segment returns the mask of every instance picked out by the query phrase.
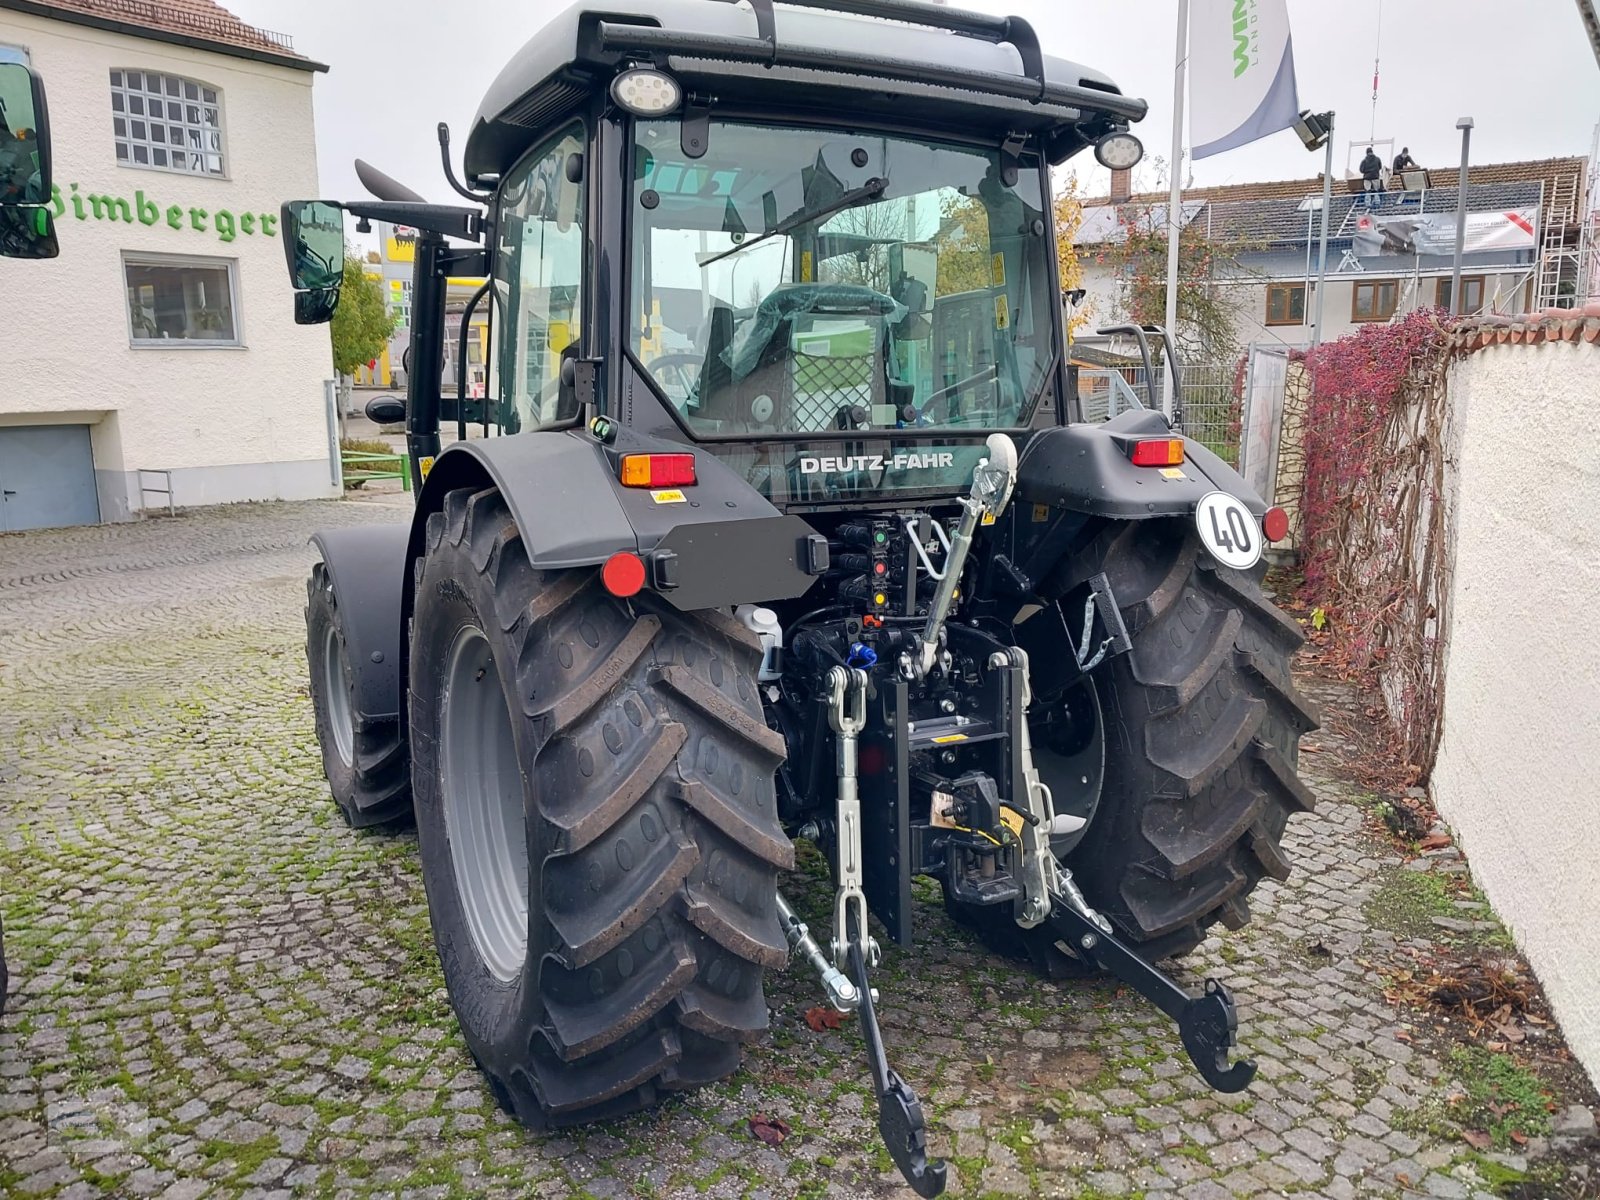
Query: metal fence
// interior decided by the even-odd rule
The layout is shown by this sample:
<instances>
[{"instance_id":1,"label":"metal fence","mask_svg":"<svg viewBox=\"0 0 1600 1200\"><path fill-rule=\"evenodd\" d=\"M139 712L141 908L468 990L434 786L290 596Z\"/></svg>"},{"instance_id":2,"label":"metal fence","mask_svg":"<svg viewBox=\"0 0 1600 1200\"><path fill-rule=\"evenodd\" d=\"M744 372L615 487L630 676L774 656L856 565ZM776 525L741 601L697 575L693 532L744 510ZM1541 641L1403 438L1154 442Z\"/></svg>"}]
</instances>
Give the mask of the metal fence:
<instances>
[{"instance_id":1,"label":"metal fence","mask_svg":"<svg viewBox=\"0 0 1600 1200\"><path fill-rule=\"evenodd\" d=\"M1237 465L1240 439L1240 404L1233 395L1234 365L1222 363L1184 364L1180 369L1183 409L1183 433L1207 446L1230 464ZM1162 402L1160 370L1150 385L1142 381L1143 370L1135 367L1127 373L1139 381L1130 383L1122 371L1110 369L1079 369L1079 394L1086 422L1104 421L1131 407L1160 407Z\"/></svg>"}]
</instances>

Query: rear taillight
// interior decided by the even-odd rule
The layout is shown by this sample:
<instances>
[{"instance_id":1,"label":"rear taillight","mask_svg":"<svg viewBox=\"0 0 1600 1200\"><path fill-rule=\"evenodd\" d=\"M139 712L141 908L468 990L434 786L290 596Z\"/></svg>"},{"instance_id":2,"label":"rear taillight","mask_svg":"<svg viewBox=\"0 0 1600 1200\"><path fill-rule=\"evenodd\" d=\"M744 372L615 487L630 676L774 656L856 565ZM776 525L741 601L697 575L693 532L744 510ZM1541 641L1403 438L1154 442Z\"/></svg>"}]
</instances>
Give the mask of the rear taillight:
<instances>
[{"instance_id":1,"label":"rear taillight","mask_svg":"<svg viewBox=\"0 0 1600 1200\"><path fill-rule=\"evenodd\" d=\"M620 480L624 486L644 488L665 488L687 486L696 484L695 456L691 453L669 453L665 454L628 454L621 457Z\"/></svg>"},{"instance_id":2,"label":"rear taillight","mask_svg":"<svg viewBox=\"0 0 1600 1200\"><path fill-rule=\"evenodd\" d=\"M1129 443L1129 456L1133 465L1145 467L1167 467L1181 465L1185 459L1183 438L1154 438L1136 440Z\"/></svg>"},{"instance_id":3,"label":"rear taillight","mask_svg":"<svg viewBox=\"0 0 1600 1200\"><path fill-rule=\"evenodd\" d=\"M1267 541L1274 542L1282 540L1288 533L1289 520L1288 515L1284 509L1275 506L1268 509L1263 516L1262 521L1263 532Z\"/></svg>"}]
</instances>

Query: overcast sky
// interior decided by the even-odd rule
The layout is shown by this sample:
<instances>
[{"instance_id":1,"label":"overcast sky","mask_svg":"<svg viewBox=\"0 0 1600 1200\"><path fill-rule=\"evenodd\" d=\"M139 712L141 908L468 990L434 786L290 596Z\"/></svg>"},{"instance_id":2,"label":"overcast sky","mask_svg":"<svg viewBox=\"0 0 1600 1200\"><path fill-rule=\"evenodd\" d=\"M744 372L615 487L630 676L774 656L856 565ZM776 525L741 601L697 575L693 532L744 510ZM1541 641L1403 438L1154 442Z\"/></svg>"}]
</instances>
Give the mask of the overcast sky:
<instances>
[{"instance_id":1,"label":"overcast sky","mask_svg":"<svg viewBox=\"0 0 1600 1200\"><path fill-rule=\"evenodd\" d=\"M1301 106L1338 112L1334 170L1345 170L1348 141L1358 140L1358 159L1374 126L1371 90L1374 51L1382 52L1375 136L1406 144L1423 166L1455 164L1459 156L1458 116L1475 117L1471 156L1481 162L1589 153L1600 106L1600 73L1572 0L1289 0ZM222 0L246 22L293 36L297 50L332 67L315 85L318 151L323 194L333 199L363 196L350 163L361 156L436 201L453 199L439 168L434 127L444 119L456 135L456 157L487 83L563 0L479 0L449 5L436 0ZM1046 51L1095 67L1150 103L1150 116L1136 128L1151 155L1170 156L1176 0L959 0L965 7L1020 14L1034 23ZM1307 153L1291 130L1192 165L1193 181L1198 185L1311 176L1320 170L1321 156ZM1104 193L1106 176L1086 153L1075 160L1090 193Z\"/></svg>"}]
</instances>

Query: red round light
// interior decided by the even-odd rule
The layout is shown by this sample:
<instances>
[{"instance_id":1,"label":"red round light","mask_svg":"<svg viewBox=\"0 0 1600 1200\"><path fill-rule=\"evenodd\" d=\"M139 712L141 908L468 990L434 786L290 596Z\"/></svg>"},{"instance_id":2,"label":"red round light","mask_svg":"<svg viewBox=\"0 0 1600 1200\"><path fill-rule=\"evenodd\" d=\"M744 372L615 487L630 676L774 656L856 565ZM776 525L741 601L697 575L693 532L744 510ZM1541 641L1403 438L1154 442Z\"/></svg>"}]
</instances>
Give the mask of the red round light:
<instances>
[{"instance_id":1,"label":"red round light","mask_svg":"<svg viewBox=\"0 0 1600 1200\"><path fill-rule=\"evenodd\" d=\"M886 563L880 562L874 565L874 572L878 575L884 575L887 571Z\"/></svg>"},{"instance_id":2,"label":"red round light","mask_svg":"<svg viewBox=\"0 0 1600 1200\"><path fill-rule=\"evenodd\" d=\"M1262 521L1265 537L1270 542L1276 542L1281 540L1288 534L1289 520L1288 515L1284 509L1274 506L1265 513Z\"/></svg>"},{"instance_id":3,"label":"red round light","mask_svg":"<svg viewBox=\"0 0 1600 1200\"><path fill-rule=\"evenodd\" d=\"M602 567L602 582L608 592L617 597L630 597L636 594L643 588L645 581L645 567L643 561L636 555L630 552L618 552L610 557Z\"/></svg>"}]
</instances>

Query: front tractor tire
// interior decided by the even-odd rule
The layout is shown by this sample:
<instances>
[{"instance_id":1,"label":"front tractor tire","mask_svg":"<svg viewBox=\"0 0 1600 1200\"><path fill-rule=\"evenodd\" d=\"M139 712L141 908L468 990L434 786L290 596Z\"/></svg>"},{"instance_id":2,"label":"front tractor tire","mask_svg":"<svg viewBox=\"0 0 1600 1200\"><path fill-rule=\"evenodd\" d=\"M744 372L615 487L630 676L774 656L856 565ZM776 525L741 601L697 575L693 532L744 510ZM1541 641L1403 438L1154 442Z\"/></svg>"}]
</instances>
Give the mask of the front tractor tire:
<instances>
[{"instance_id":1,"label":"front tractor tire","mask_svg":"<svg viewBox=\"0 0 1600 1200\"><path fill-rule=\"evenodd\" d=\"M351 827L364 827L407 819L412 808L407 749L397 714L375 719L361 712L341 608L331 573L323 561L313 565L307 584L307 652L315 725L326 777L340 813Z\"/></svg>"},{"instance_id":2,"label":"front tractor tire","mask_svg":"<svg viewBox=\"0 0 1600 1200\"><path fill-rule=\"evenodd\" d=\"M1148 961L1187 954L1219 923L1236 930L1249 920L1248 897L1265 878L1286 879L1291 867L1280 842L1290 815L1312 810L1314 796L1297 775L1299 737L1317 726L1314 708L1294 687L1289 663L1304 638L1299 626L1275 607L1260 588L1265 565L1244 573L1220 566L1204 551L1190 521L1112 523L1055 575L1066 613L1082 614L1082 583L1104 571L1133 643L1131 651L1108 659L1091 676L1103 733L1104 763L1100 793L1088 827L1063 858L1088 899ZM1003 912L951 909L995 950L1030 959L1048 975L1071 975L1081 970L1044 928L1023 931ZM1037 766L1056 797L1073 796L1080 779L1066 777L1043 752ZM1049 745L1040 734L1043 700L1031 712L1037 750Z\"/></svg>"},{"instance_id":3,"label":"front tractor tire","mask_svg":"<svg viewBox=\"0 0 1600 1200\"><path fill-rule=\"evenodd\" d=\"M500 492L455 490L427 520L425 555L417 561L410 667L413 776L424 883L447 988L465 1038L501 1105L531 1129L580 1123L647 1107L665 1091L690 1088L728 1077L768 1025L762 973L788 957L776 910L777 872L792 867L794 852L777 819L774 775L784 744L764 723L755 679L761 651L752 634L717 612L684 614L644 597L621 602L603 590L597 570L535 571Z\"/></svg>"}]
</instances>

